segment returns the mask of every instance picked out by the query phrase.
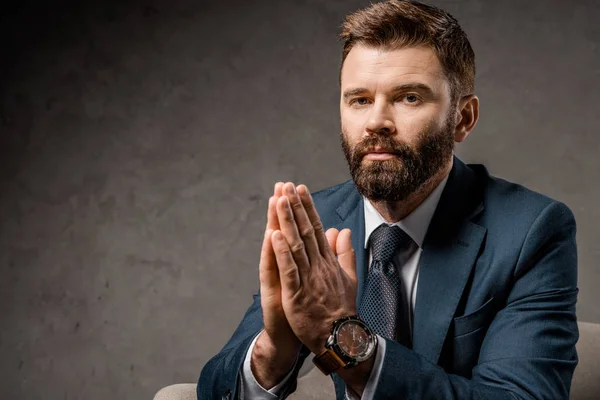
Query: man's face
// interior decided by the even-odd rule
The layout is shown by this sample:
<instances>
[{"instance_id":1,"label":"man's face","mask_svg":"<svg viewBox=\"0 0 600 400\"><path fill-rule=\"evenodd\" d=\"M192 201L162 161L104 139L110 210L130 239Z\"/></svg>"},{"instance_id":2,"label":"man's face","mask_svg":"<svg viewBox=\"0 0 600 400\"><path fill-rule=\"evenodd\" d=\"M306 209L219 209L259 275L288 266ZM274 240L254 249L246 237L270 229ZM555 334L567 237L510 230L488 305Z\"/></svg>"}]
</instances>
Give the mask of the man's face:
<instances>
[{"instance_id":1,"label":"man's face","mask_svg":"<svg viewBox=\"0 0 600 400\"><path fill-rule=\"evenodd\" d=\"M455 107L451 103L449 84L436 55L431 49L424 47L405 48L389 51L357 44L349 53L344 63L341 75L341 136L342 146L354 181L359 192L372 201L400 201L406 199L449 163L452 157L454 145L454 123Z\"/></svg>"}]
</instances>

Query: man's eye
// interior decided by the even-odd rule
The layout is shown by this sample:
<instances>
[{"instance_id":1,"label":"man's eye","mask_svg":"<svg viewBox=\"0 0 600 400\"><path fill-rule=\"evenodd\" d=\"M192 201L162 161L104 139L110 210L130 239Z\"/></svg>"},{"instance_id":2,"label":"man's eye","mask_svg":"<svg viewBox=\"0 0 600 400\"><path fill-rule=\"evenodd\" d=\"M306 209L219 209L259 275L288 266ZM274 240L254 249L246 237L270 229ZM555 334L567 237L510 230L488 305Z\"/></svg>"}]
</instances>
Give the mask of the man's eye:
<instances>
[{"instance_id":1,"label":"man's eye","mask_svg":"<svg viewBox=\"0 0 600 400\"><path fill-rule=\"evenodd\" d=\"M366 98L356 98L351 101L351 104L361 105L365 105L368 104L368 99Z\"/></svg>"},{"instance_id":2,"label":"man's eye","mask_svg":"<svg viewBox=\"0 0 600 400\"><path fill-rule=\"evenodd\" d=\"M404 96L404 100L409 103L416 103L420 100L418 96L416 95L411 94Z\"/></svg>"}]
</instances>

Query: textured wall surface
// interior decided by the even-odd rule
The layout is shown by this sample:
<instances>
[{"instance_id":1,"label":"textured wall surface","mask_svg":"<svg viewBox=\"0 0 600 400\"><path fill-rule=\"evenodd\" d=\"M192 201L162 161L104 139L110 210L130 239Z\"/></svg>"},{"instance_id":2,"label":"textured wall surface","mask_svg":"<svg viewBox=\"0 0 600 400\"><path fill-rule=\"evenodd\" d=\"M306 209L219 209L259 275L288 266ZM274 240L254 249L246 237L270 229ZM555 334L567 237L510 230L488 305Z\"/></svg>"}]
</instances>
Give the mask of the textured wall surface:
<instances>
[{"instance_id":1,"label":"textured wall surface","mask_svg":"<svg viewBox=\"0 0 600 400\"><path fill-rule=\"evenodd\" d=\"M195 382L203 364L220 349L238 323L258 286L258 258L267 202L275 182L290 180L318 190L350 178L339 144L338 71L340 44L335 38L344 13L369 4L358 0L213 1L153 0L146 2L21 2L3 10L0 28L3 60L0 66L0 399L149 399L161 387L174 382ZM575 213L579 228L580 282L579 319L600 323L599 219L600 215L600 4L594 0L536 0L530 1L432 0L452 12L466 29L478 57L477 92L481 100L481 120L472 135L456 152L467 162L485 163L493 174L525 185L566 203Z\"/></svg>"}]
</instances>

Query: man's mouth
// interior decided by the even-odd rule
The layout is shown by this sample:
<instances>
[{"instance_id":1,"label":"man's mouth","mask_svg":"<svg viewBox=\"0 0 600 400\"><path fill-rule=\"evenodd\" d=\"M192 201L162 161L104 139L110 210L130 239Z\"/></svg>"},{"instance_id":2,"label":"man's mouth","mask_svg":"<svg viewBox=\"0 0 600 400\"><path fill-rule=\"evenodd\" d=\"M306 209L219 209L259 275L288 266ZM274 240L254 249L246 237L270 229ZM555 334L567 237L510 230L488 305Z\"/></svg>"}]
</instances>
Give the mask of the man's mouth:
<instances>
[{"instance_id":1,"label":"man's mouth","mask_svg":"<svg viewBox=\"0 0 600 400\"><path fill-rule=\"evenodd\" d=\"M369 153L364 156L364 159L371 160L388 160L396 157L396 155L392 153Z\"/></svg>"},{"instance_id":2,"label":"man's mouth","mask_svg":"<svg viewBox=\"0 0 600 400\"><path fill-rule=\"evenodd\" d=\"M397 157L397 155L391 150L381 148L377 148L366 152L363 158L369 160L386 160L391 159Z\"/></svg>"}]
</instances>

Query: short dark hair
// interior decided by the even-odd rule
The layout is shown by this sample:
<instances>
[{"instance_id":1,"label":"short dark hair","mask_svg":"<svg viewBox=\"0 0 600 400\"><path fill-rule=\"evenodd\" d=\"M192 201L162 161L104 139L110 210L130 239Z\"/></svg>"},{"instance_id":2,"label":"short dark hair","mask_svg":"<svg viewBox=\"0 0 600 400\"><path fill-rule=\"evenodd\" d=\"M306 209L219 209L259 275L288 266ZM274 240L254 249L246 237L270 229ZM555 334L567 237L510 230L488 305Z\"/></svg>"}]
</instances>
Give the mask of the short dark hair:
<instances>
[{"instance_id":1,"label":"short dark hair","mask_svg":"<svg viewBox=\"0 0 600 400\"><path fill-rule=\"evenodd\" d=\"M347 15L343 23L340 37L344 42L340 72L341 80L341 69L348 54L355 45L360 44L382 48L388 50L425 45L430 47L436 54L450 83L452 99L456 100L463 96L473 94L474 90L475 68L475 55L467 36L453 16L444 10L417 1L401 0L390 0L385 2L375 3L366 8Z\"/></svg>"}]
</instances>

